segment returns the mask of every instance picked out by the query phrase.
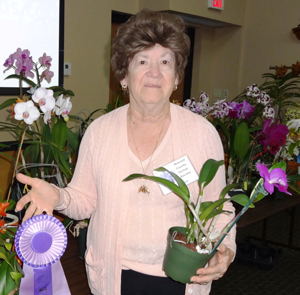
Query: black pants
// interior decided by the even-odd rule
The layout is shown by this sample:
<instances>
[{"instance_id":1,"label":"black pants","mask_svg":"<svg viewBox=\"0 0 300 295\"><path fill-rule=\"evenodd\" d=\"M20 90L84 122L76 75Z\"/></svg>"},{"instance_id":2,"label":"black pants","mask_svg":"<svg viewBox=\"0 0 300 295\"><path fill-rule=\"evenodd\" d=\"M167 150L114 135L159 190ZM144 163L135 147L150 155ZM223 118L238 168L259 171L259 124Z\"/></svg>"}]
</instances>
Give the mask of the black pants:
<instances>
[{"instance_id":1,"label":"black pants","mask_svg":"<svg viewBox=\"0 0 300 295\"><path fill-rule=\"evenodd\" d=\"M122 270L121 285L121 295L185 295L185 284L174 281L168 277L159 277L142 274L131 270Z\"/></svg>"},{"instance_id":2,"label":"black pants","mask_svg":"<svg viewBox=\"0 0 300 295\"><path fill-rule=\"evenodd\" d=\"M181 283L174 281L168 277L159 277L142 274L131 270L122 270L121 287L121 295L185 295L185 285Z\"/></svg>"}]
</instances>

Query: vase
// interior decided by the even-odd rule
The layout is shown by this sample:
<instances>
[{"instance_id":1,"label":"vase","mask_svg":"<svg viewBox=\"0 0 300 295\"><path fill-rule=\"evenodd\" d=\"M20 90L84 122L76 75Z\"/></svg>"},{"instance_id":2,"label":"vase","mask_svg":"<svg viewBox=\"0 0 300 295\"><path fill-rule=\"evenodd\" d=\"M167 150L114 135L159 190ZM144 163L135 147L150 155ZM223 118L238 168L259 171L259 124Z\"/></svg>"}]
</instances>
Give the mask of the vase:
<instances>
[{"instance_id":1,"label":"vase","mask_svg":"<svg viewBox=\"0 0 300 295\"><path fill-rule=\"evenodd\" d=\"M187 248L181 244L175 241L172 237L172 233L175 231L185 234L187 228L183 227L173 227L168 230L167 247L165 254L163 264L163 269L168 276L174 280L185 284L187 283L191 283L190 280L191 277L196 275L196 271L200 268L203 268L214 255L215 254L201 254L193 251Z\"/></svg>"}]
</instances>

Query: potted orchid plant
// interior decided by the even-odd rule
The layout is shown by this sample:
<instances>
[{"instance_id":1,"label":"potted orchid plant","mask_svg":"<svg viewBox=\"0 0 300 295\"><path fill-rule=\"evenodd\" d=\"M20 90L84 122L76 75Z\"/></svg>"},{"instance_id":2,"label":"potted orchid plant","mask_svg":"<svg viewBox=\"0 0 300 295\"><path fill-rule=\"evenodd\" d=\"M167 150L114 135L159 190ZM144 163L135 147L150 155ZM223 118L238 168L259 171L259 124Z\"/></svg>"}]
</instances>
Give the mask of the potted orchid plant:
<instances>
[{"instance_id":1,"label":"potted orchid plant","mask_svg":"<svg viewBox=\"0 0 300 295\"><path fill-rule=\"evenodd\" d=\"M29 163L46 164L44 168L30 170L33 177L41 177L45 174L52 174L48 165L54 163L59 166L61 172L65 183L71 178L74 165L71 160L73 155L76 155L79 145L80 137L78 132L74 132L67 125L72 107L71 97L75 94L70 90L66 90L62 87L58 86L54 86L47 88L42 86L42 82L47 81L49 84L54 74L50 69L51 67L52 58L45 53L39 58L37 62L33 61L28 49L23 50L19 48L7 58L4 63L5 71L14 70L14 74L9 75L6 79L18 79L19 83L20 95L16 98L12 98L7 100L0 105L0 110L9 107L11 111L11 118L5 122L0 122L0 131L9 132L13 134L20 142L17 156L15 160L15 169L12 178L13 184L16 169L20 162L24 165ZM24 93L23 83L30 87L28 92ZM36 83L31 79L36 78ZM11 190L10 189L8 197L9 198Z\"/></svg>"},{"instance_id":2,"label":"potted orchid plant","mask_svg":"<svg viewBox=\"0 0 300 295\"><path fill-rule=\"evenodd\" d=\"M209 158L203 165L199 175L199 195L196 205L190 201L190 193L186 184L179 176L163 167L156 169L156 171L166 173L167 171L168 176L160 177L141 174L132 174L122 181L129 181L138 178L142 178L151 180L163 185L169 189L183 200L185 204L185 210L187 221L186 227L173 227L169 230L167 248L163 264L163 268L167 275L173 279L185 283L190 283L190 278L195 274L197 269L205 266L207 262L211 259L216 252L219 245L241 216L245 213L248 208L254 208L253 204L266 196L274 192L274 187L276 187L281 191L290 194L287 190L287 177L285 172L286 166L286 162L278 163L269 169L264 164L258 164L257 168L260 174L260 178L255 185L249 197L244 194L240 194L229 197L227 194L229 190L236 186L236 184L227 185L220 193L216 201L212 202L204 202L205 188L213 179L216 174L219 167L224 164L224 161L217 161ZM218 218L222 214L229 214L233 212L223 211L223 204L229 201L233 201L238 203L244 207L240 213L236 216L219 232L214 231L214 226ZM186 247L191 244L195 244L196 251L192 251ZM177 233L185 235L185 240L178 240Z\"/></svg>"}]
</instances>

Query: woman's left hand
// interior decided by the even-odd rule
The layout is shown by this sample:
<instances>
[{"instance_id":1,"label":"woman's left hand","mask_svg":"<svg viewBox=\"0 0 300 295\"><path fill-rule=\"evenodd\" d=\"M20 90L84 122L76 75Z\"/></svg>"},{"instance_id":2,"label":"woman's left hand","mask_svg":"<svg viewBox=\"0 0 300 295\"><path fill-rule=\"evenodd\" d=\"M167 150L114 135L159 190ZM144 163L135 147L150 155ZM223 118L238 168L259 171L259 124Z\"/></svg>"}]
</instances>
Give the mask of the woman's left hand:
<instances>
[{"instance_id":1,"label":"woman's left hand","mask_svg":"<svg viewBox=\"0 0 300 295\"><path fill-rule=\"evenodd\" d=\"M191 277L191 282L196 283L201 285L205 285L210 282L214 280L217 280L222 277L227 270L233 259L234 255L234 254L233 250L228 248L222 243L221 243L217 250L218 250L214 256L209 262L207 268L202 268L198 269L196 273L199 276L195 276Z\"/></svg>"}]
</instances>

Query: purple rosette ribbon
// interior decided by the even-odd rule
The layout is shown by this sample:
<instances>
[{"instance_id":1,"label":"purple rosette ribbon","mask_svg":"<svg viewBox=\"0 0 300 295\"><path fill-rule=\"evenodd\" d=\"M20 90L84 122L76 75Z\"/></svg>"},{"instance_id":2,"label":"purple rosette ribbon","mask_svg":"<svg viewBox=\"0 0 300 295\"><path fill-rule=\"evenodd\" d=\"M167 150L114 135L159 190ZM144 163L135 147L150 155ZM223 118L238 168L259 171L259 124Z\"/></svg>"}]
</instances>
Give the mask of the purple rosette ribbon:
<instances>
[{"instance_id":1,"label":"purple rosette ribbon","mask_svg":"<svg viewBox=\"0 0 300 295\"><path fill-rule=\"evenodd\" d=\"M20 294L22 293L23 281L27 281L24 285L24 290L23 294L33 293L35 295L49 295L58 294L54 290L52 282L57 281L53 279L53 267L55 266L55 272L57 277L57 272L62 272L63 276L59 275L66 281L59 259L63 254L67 245L67 235L66 230L62 223L56 218L52 216L43 214L41 215L35 216L25 221L19 228L15 237L15 247L18 257L25 263L23 268L25 276L21 283ZM33 274L33 284L28 281ZM68 294L67 290L59 294ZM28 290L33 287L33 292Z\"/></svg>"}]
</instances>

